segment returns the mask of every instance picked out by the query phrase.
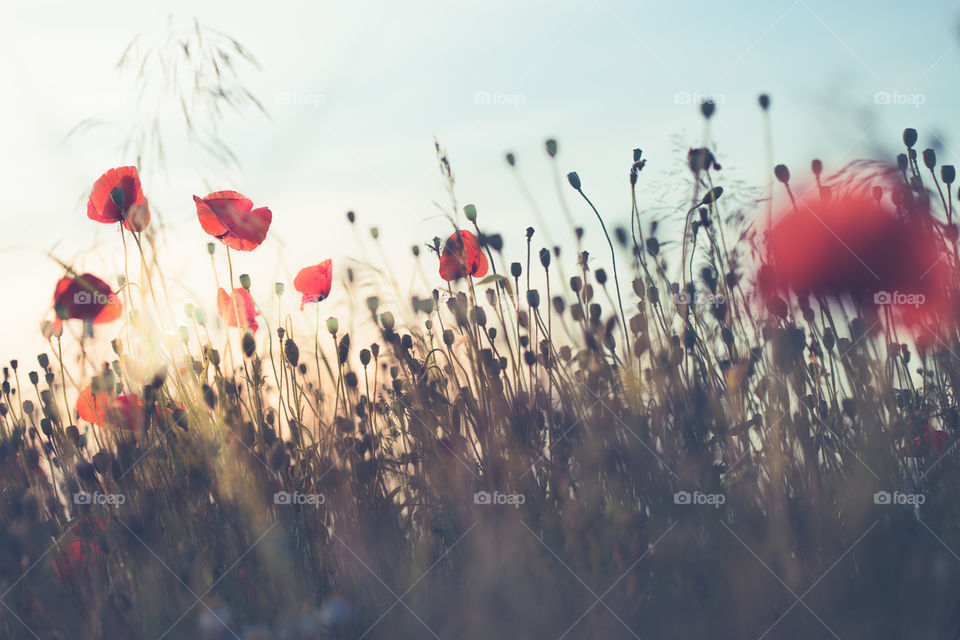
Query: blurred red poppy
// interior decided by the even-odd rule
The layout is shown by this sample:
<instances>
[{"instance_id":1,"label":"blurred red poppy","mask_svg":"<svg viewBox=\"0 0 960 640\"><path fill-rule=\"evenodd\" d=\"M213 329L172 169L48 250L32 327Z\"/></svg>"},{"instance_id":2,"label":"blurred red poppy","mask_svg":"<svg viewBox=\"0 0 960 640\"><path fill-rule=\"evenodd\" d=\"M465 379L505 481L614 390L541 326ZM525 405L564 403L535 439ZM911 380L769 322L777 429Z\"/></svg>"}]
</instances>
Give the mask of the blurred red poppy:
<instances>
[{"instance_id":1,"label":"blurred red poppy","mask_svg":"<svg viewBox=\"0 0 960 640\"><path fill-rule=\"evenodd\" d=\"M89 198L87 214L90 219L104 223L112 223L121 222L128 230L140 232L149 225L150 215L146 200L144 196L136 166L125 166L108 170L96 182Z\"/></svg>"},{"instance_id":2,"label":"blurred red poppy","mask_svg":"<svg viewBox=\"0 0 960 640\"><path fill-rule=\"evenodd\" d=\"M234 191L221 191L210 194L204 198L194 196L199 220L204 231L220 240L229 247L241 251L252 251L263 242L272 221L272 211L266 207L253 209L253 201Z\"/></svg>"},{"instance_id":3,"label":"blurred red poppy","mask_svg":"<svg viewBox=\"0 0 960 640\"><path fill-rule=\"evenodd\" d=\"M136 432L143 428L144 421L143 402L135 395L125 395L115 397L105 391L100 391L94 396L89 385L81 390L77 400L76 409L80 418L103 428L116 426Z\"/></svg>"},{"instance_id":4,"label":"blurred red poppy","mask_svg":"<svg viewBox=\"0 0 960 640\"><path fill-rule=\"evenodd\" d=\"M901 457L918 457L922 455L931 455L938 456L944 453L949 439L949 435L946 431L931 429L925 421L918 429L913 430L915 434L912 439L908 433L905 443L898 452Z\"/></svg>"},{"instance_id":5,"label":"blurred red poppy","mask_svg":"<svg viewBox=\"0 0 960 640\"><path fill-rule=\"evenodd\" d=\"M482 277L488 271L488 261L479 244L475 235L468 230L460 230L451 235L446 242L441 255L439 271L442 278L448 281L456 280L467 276Z\"/></svg>"},{"instance_id":6,"label":"blurred red poppy","mask_svg":"<svg viewBox=\"0 0 960 640\"><path fill-rule=\"evenodd\" d=\"M243 288L234 288L234 293L231 297L222 287L218 292L217 308L219 314L230 327L249 328L252 332L256 332L259 326L255 319L257 313L249 292Z\"/></svg>"},{"instance_id":7,"label":"blurred red poppy","mask_svg":"<svg viewBox=\"0 0 960 640\"><path fill-rule=\"evenodd\" d=\"M62 580L89 583L94 573L102 573L105 569L103 554L98 546L91 542L84 542L80 540L74 540L59 550L54 559L54 567L57 577Z\"/></svg>"},{"instance_id":8,"label":"blurred red poppy","mask_svg":"<svg viewBox=\"0 0 960 640\"><path fill-rule=\"evenodd\" d=\"M768 295L777 290L822 296L847 297L860 304L891 307L895 319L909 326L935 319L953 319L951 296L952 280L949 255L933 229L934 223L928 215L918 213L903 217L881 205L877 200L866 195L851 194L824 200L819 195L803 198L775 221L768 235L769 257L773 266L761 280L762 293Z\"/></svg>"},{"instance_id":9,"label":"blurred red poppy","mask_svg":"<svg viewBox=\"0 0 960 640\"><path fill-rule=\"evenodd\" d=\"M95 324L110 322L119 318L122 313L122 305L118 297L105 282L88 272L76 277L64 277L57 283L54 294L54 308L58 319L79 319L91 321Z\"/></svg>"},{"instance_id":10,"label":"blurred red poppy","mask_svg":"<svg viewBox=\"0 0 960 640\"><path fill-rule=\"evenodd\" d=\"M294 281L294 288L302 294L301 311L306 303L323 301L329 295L332 284L332 259L327 259L315 266L307 267L299 271Z\"/></svg>"}]
</instances>

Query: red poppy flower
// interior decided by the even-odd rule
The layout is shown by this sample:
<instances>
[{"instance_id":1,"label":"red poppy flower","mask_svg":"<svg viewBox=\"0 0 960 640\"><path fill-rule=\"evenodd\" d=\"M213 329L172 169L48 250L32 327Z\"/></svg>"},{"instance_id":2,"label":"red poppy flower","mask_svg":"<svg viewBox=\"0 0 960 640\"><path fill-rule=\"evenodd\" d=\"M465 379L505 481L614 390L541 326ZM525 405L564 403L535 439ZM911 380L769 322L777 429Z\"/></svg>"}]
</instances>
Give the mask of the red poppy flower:
<instances>
[{"instance_id":1,"label":"red poppy flower","mask_svg":"<svg viewBox=\"0 0 960 640\"><path fill-rule=\"evenodd\" d=\"M329 295L332 283L332 259L327 259L315 266L307 267L299 271L294 281L294 286L297 291L302 293L301 311L306 303L323 301Z\"/></svg>"},{"instance_id":2,"label":"red poppy flower","mask_svg":"<svg viewBox=\"0 0 960 640\"><path fill-rule=\"evenodd\" d=\"M54 308L59 319L79 319L91 321L95 324L110 322L119 318L122 312L122 305L118 297L112 291L107 283L89 273L74 277L64 277L56 285L54 296Z\"/></svg>"},{"instance_id":3,"label":"red poppy flower","mask_svg":"<svg viewBox=\"0 0 960 640\"><path fill-rule=\"evenodd\" d=\"M98 546L91 542L84 542L80 540L74 540L59 550L54 559L54 569L59 579L86 583L90 582L93 574L98 572L102 573L105 569L103 554Z\"/></svg>"},{"instance_id":4,"label":"red poppy flower","mask_svg":"<svg viewBox=\"0 0 960 640\"><path fill-rule=\"evenodd\" d=\"M924 422L920 427L917 433L911 438L908 436L904 444L899 451L900 457L918 457L922 455L931 455L938 456L944 453L949 439L949 435L946 431L931 429L928 424Z\"/></svg>"},{"instance_id":5,"label":"red poppy flower","mask_svg":"<svg viewBox=\"0 0 960 640\"><path fill-rule=\"evenodd\" d=\"M822 296L846 297L862 304L892 307L896 318L910 326L935 318L952 317L950 257L935 234L929 216L918 214L902 218L867 195L851 194L823 201L819 195L802 198L775 222L768 236L769 253L773 268L766 282L761 282L764 294L791 289L799 294L812 293Z\"/></svg>"},{"instance_id":6,"label":"red poppy flower","mask_svg":"<svg viewBox=\"0 0 960 640\"><path fill-rule=\"evenodd\" d=\"M445 280L450 281L469 276L482 277L488 271L488 262L474 234L466 230L460 230L451 235L447 240L443 249L440 260L440 276Z\"/></svg>"},{"instance_id":7,"label":"red poppy flower","mask_svg":"<svg viewBox=\"0 0 960 640\"><path fill-rule=\"evenodd\" d=\"M143 231L149 224L150 216L146 199L143 194L137 169L133 166L125 166L108 170L96 182L89 198L87 215L90 219L104 223L113 223L120 222L130 231Z\"/></svg>"},{"instance_id":8,"label":"red poppy flower","mask_svg":"<svg viewBox=\"0 0 960 640\"><path fill-rule=\"evenodd\" d=\"M97 425L102 428L116 426L136 432L143 428L144 424L143 404L139 397L132 395L126 395L114 397L105 391L100 391L94 396L89 385L79 393L76 408L77 412L81 419Z\"/></svg>"},{"instance_id":9,"label":"red poppy flower","mask_svg":"<svg viewBox=\"0 0 960 640\"><path fill-rule=\"evenodd\" d=\"M218 313L230 327L248 328L254 333L258 328L258 324L255 319L257 313L249 292L243 288L234 288L234 293L231 297L222 287L218 292L218 298L217 305Z\"/></svg>"},{"instance_id":10,"label":"red poppy flower","mask_svg":"<svg viewBox=\"0 0 960 640\"><path fill-rule=\"evenodd\" d=\"M199 220L203 230L217 238L230 248L241 251L251 251L260 245L264 240L272 220L272 211L266 207L255 209L251 200L234 191L221 191L210 194L204 198L194 196Z\"/></svg>"}]
</instances>

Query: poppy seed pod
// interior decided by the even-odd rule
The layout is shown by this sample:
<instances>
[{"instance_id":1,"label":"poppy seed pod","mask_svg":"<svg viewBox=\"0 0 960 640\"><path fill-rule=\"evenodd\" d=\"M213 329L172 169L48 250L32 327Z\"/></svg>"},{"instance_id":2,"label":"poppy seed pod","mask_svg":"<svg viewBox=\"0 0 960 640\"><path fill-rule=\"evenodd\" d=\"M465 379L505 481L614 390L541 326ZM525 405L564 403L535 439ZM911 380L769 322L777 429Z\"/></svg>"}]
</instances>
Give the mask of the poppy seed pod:
<instances>
[{"instance_id":1,"label":"poppy seed pod","mask_svg":"<svg viewBox=\"0 0 960 640\"><path fill-rule=\"evenodd\" d=\"M49 365L49 358L46 353L42 353L38 355L38 362L42 369L46 370Z\"/></svg>"},{"instance_id":2,"label":"poppy seed pod","mask_svg":"<svg viewBox=\"0 0 960 640\"><path fill-rule=\"evenodd\" d=\"M369 349L363 348L359 353L359 357L361 364L365 367L369 365L371 358L371 353Z\"/></svg>"},{"instance_id":3,"label":"poppy seed pod","mask_svg":"<svg viewBox=\"0 0 960 640\"><path fill-rule=\"evenodd\" d=\"M784 184L789 183L790 177L790 173L788 168L784 164L780 164L775 166L774 170L775 176L777 180Z\"/></svg>"},{"instance_id":4,"label":"poppy seed pod","mask_svg":"<svg viewBox=\"0 0 960 640\"><path fill-rule=\"evenodd\" d=\"M923 151L922 157L925 165L928 169L933 170L936 165L936 154L933 148L928 148Z\"/></svg>"},{"instance_id":5,"label":"poppy seed pod","mask_svg":"<svg viewBox=\"0 0 960 640\"><path fill-rule=\"evenodd\" d=\"M33 371L31 371L28 375L31 384L36 385L39 383L39 376L37 372Z\"/></svg>"},{"instance_id":6,"label":"poppy seed pod","mask_svg":"<svg viewBox=\"0 0 960 640\"><path fill-rule=\"evenodd\" d=\"M765 111L769 109L770 103L770 97L766 94L759 94L758 100L760 107Z\"/></svg>"},{"instance_id":7,"label":"poppy seed pod","mask_svg":"<svg viewBox=\"0 0 960 640\"><path fill-rule=\"evenodd\" d=\"M514 167L516 163L516 159L514 154L510 152L508 152L505 156L507 163L512 167Z\"/></svg>"},{"instance_id":8,"label":"poppy seed pod","mask_svg":"<svg viewBox=\"0 0 960 640\"><path fill-rule=\"evenodd\" d=\"M536 289L532 289L527 291L527 296L526 294L528 304L533 308L536 309L539 307L540 299L539 293Z\"/></svg>"},{"instance_id":9,"label":"poppy seed pod","mask_svg":"<svg viewBox=\"0 0 960 640\"><path fill-rule=\"evenodd\" d=\"M510 267L511 275L515 278L519 278L522 274L522 267L521 263L517 262L513 262Z\"/></svg>"},{"instance_id":10,"label":"poppy seed pod","mask_svg":"<svg viewBox=\"0 0 960 640\"><path fill-rule=\"evenodd\" d=\"M948 185L952 184L955 180L956 176L956 171L954 165L941 165L941 177L944 183Z\"/></svg>"},{"instance_id":11,"label":"poppy seed pod","mask_svg":"<svg viewBox=\"0 0 960 640\"><path fill-rule=\"evenodd\" d=\"M545 269L549 268L551 261L551 255L549 250L545 248L542 248L539 253L540 261L542 265Z\"/></svg>"},{"instance_id":12,"label":"poppy seed pod","mask_svg":"<svg viewBox=\"0 0 960 640\"><path fill-rule=\"evenodd\" d=\"M239 282L243 288L249 290L251 285L251 279L249 275L244 273L239 276Z\"/></svg>"},{"instance_id":13,"label":"poppy seed pod","mask_svg":"<svg viewBox=\"0 0 960 640\"><path fill-rule=\"evenodd\" d=\"M215 251L215 247L216 248L214 243L211 242L206 244L207 248L208 254L213 255Z\"/></svg>"},{"instance_id":14,"label":"poppy seed pod","mask_svg":"<svg viewBox=\"0 0 960 640\"><path fill-rule=\"evenodd\" d=\"M284 291L284 283L280 282L276 282L275 285L275 294L279 297L283 295Z\"/></svg>"},{"instance_id":15,"label":"poppy seed pod","mask_svg":"<svg viewBox=\"0 0 960 640\"><path fill-rule=\"evenodd\" d=\"M637 148L633 149L633 162L635 163L640 161L642 156L642 151L640 148Z\"/></svg>"},{"instance_id":16,"label":"poppy seed pod","mask_svg":"<svg viewBox=\"0 0 960 640\"><path fill-rule=\"evenodd\" d=\"M607 275L606 271L602 268L598 268L594 274L597 281L602 287L607 281Z\"/></svg>"},{"instance_id":17,"label":"poppy seed pod","mask_svg":"<svg viewBox=\"0 0 960 640\"><path fill-rule=\"evenodd\" d=\"M379 231L378 227L371 227L370 230L370 234L373 239L376 240L379 238Z\"/></svg>"},{"instance_id":18,"label":"poppy seed pod","mask_svg":"<svg viewBox=\"0 0 960 640\"><path fill-rule=\"evenodd\" d=\"M392 331L395 325L395 319L392 313L388 311L383 313L380 317L381 323L384 329L388 331Z\"/></svg>"},{"instance_id":19,"label":"poppy seed pod","mask_svg":"<svg viewBox=\"0 0 960 640\"><path fill-rule=\"evenodd\" d=\"M918 139L918 134L916 130L912 128L905 128L903 132L902 138L904 143L908 148L912 148L916 143Z\"/></svg>"},{"instance_id":20,"label":"poppy seed pod","mask_svg":"<svg viewBox=\"0 0 960 640\"><path fill-rule=\"evenodd\" d=\"M702 115L707 119L710 119L716 110L716 104L713 100L709 99L701 102L700 107Z\"/></svg>"},{"instance_id":21,"label":"poppy seed pod","mask_svg":"<svg viewBox=\"0 0 960 640\"><path fill-rule=\"evenodd\" d=\"M454 332L450 328L443 331L442 339L445 345L449 347L453 345L455 338Z\"/></svg>"},{"instance_id":22,"label":"poppy seed pod","mask_svg":"<svg viewBox=\"0 0 960 640\"><path fill-rule=\"evenodd\" d=\"M251 358L254 354L256 350L256 342L251 332L245 332L242 339L242 349L244 354L247 358Z\"/></svg>"},{"instance_id":23,"label":"poppy seed pod","mask_svg":"<svg viewBox=\"0 0 960 640\"><path fill-rule=\"evenodd\" d=\"M581 190L581 180L576 172L570 172L567 176L568 181L571 186L576 190Z\"/></svg>"},{"instance_id":24,"label":"poppy seed pod","mask_svg":"<svg viewBox=\"0 0 960 640\"><path fill-rule=\"evenodd\" d=\"M708 205L716 202L723 193L723 187L717 186L710 190L704 197L701 204Z\"/></svg>"},{"instance_id":25,"label":"poppy seed pod","mask_svg":"<svg viewBox=\"0 0 960 640\"><path fill-rule=\"evenodd\" d=\"M374 358L378 358L380 347L378 343L372 343L370 347L371 352Z\"/></svg>"},{"instance_id":26,"label":"poppy seed pod","mask_svg":"<svg viewBox=\"0 0 960 640\"><path fill-rule=\"evenodd\" d=\"M555 139L548 139L545 143L546 151L550 157L555 157L557 153L557 143Z\"/></svg>"},{"instance_id":27,"label":"poppy seed pod","mask_svg":"<svg viewBox=\"0 0 960 640\"><path fill-rule=\"evenodd\" d=\"M574 276L570 278L570 286L574 293L579 293L582 287L582 279L578 276Z\"/></svg>"},{"instance_id":28,"label":"poppy seed pod","mask_svg":"<svg viewBox=\"0 0 960 640\"><path fill-rule=\"evenodd\" d=\"M897 155L896 161L898 167L901 172L905 172L908 167L908 159L906 154L901 153Z\"/></svg>"},{"instance_id":29,"label":"poppy seed pod","mask_svg":"<svg viewBox=\"0 0 960 640\"><path fill-rule=\"evenodd\" d=\"M814 159L811 164L811 169L815 176L819 178L822 172L823 168L822 161L818 159Z\"/></svg>"},{"instance_id":30,"label":"poppy seed pod","mask_svg":"<svg viewBox=\"0 0 960 640\"><path fill-rule=\"evenodd\" d=\"M288 338L284 344L284 354L286 359L291 366L296 367L299 362L299 348L293 340Z\"/></svg>"},{"instance_id":31,"label":"poppy seed pod","mask_svg":"<svg viewBox=\"0 0 960 640\"><path fill-rule=\"evenodd\" d=\"M326 321L326 327L329 333L336 334L339 328L338 318L333 317L329 317Z\"/></svg>"},{"instance_id":32,"label":"poppy seed pod","mask_svg":"<svg viewBox=\"0 0 960 640\"><path fill-rule=\"evenodd\" d=\"M463 209L465 216L468 220L472 222L476 221L477 217L477 210L474 204L468 204Z\"/></svg>"}]
</instances>

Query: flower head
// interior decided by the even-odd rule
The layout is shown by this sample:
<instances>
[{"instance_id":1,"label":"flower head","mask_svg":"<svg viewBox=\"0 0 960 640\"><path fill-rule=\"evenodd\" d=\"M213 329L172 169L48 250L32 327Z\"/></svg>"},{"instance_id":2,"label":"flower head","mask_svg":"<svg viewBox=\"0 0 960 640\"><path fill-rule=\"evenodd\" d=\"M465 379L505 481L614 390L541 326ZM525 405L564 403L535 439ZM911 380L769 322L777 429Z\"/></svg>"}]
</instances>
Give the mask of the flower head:
<instances>
[{"instance_id":1,"label":"flower head","mask_svg":"<svg viewBox=\"0 0 960 640\"><path fill-rule=\"evenodd\" d=\"M469 276L482 277L488 271L488 262L474 234L466 230L455 231L447 240L440 258L439 274L445 280L450 281Z\"/></svg>"},{"instance_id":2,"label":"flower head","mask_svg":"<svg viewBox=\"0 0 960 640\"><path fill-rule=\"evenodd\" d=\"M150 215L136 166L125 166L108 170L96 181L88 201L87 215L90 219L104 223L112 223L121 222L128 230L141 232L149 225Z\"/></svg>"},{"instance_id":3,"label":"flower head","mask_svg":"<svg viewBox=\"0 0 960 640\"><path fill-rule=\"evenodd\" d=\"M58 319L80 319L99 324L114 321L122 315L122 305L118 297L104 281L89 273L85 273L75 277L64 277L57 283L54 294L54 307Z\"/></svg>"},{"instance_id":4,"label":"flower head","mask_svg":"<svg viewBox=\"0 0 960 640\"><path fill-rule=\"evenodd\" d=\"M306 303L323 301L329 295L332 284L332 259L326 259L317 265L304 268L299 271L294 281L294 288L302 294L301 311Z\"/></svg>"},{"instance_id":5,"label":"flower head","mask_svg":"<svg viewBox=\"0 0 960 640\"><path fill-rule=\"evenodd\" d=\"M234 191L219 191L202 198L194 196L199 221L204 231L218 239L230 248L241 251L251 251L256 248L263 242L272 221L272 211L266 207L253 209L253 201Z\"/></svg>"},{"instance_id":6,"label":"flower head","mask_svg":"<svg viewBox=\"0 0 960 640\"><path fill-rule=\"evenodd\" d=\"M222 287L218 292L217 308L219 316L231 327L248 328L255 333L259 326L255 319L257 313L252 299L248 291L242 288L235 288L232 297Z\"/></svg>"}]
</instances>

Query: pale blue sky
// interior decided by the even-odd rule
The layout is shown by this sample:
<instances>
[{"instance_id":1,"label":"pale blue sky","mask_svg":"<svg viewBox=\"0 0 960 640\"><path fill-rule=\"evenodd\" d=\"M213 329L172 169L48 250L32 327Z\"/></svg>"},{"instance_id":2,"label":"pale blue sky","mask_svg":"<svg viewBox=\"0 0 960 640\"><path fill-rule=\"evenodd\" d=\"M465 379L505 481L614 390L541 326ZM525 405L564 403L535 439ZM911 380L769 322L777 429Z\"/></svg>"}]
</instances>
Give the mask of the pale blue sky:
<instances>
[{"instance_id":1,"label":"pale blue sky","mask_svg":"<svg viewBox=\"0 0 960 640\"><path fill-rule=\"evenodd\" d=\"M773 98L774 159L805 176L811 157L822 157L828 169L883 145L892 150L904 125L918 128L923 146L941 138L941 162L959 162L956 124L959 9L952 2L833 2L822 0L663 3L605 0L536 2L387 2L167 3L162 7L131 2L33 3L0 8L0 72L5 96L0 105L0 188L0 264L8 330L0 333L0 357L31 357L41 343L33 336L61 271L41 254L57 244L56 254L110 278L118 269L119 238L113 230L86 220L84 195L104 169L133 161L117 150L124 123L130 121L132 83L118 76L113 64L136 33L161 33L169 15L182 24L194 17L237 38L258 57L262 69L244 69L241 79L268 108L270 119L252 110L225 116L220 133L238 154L242 169L216 182L201 154L186 144L177 120L167 120L169 175L144 175L151 207L173 230L163 264L210 304L215 297L191 194L234 187L275 212L269 240L256 252L238 257L235 268L255 275L254 293L267 294L276 278L290 282L295 269L333 256L337 267L362 254L344 220L345 210L356 210L363 225L378 224L402 287L411 281L412 269L403 262L410 246L450 232L433 203L448 204L431 146L436 135L454 163L460 204L477 203L484 226L504 233L507 253L521 256L523 228L535 221L502 156L510 150L547 218L557 222L554 239L566 238L543 140L558 138L561 170L579 170L585 188L613 225L626 221L629 209L626 175L633 147L641 147L649 163L641 179L642 204L680 206L684 198L683 150L701 142L702 120L684 96L714 95L720 103L711 137L723 166L720 183L739 179L761 187L766 175L758 94L766 90ZM589 228L586 245L603 265L606 247L583 203L567 198L575 216ZM67 131L89 115L116 123L64 141ZM894 104L876 104L877 91L888 94ZM477 104L477 93L491 95L491 104Z\"/></svg>"}]
</instances>

